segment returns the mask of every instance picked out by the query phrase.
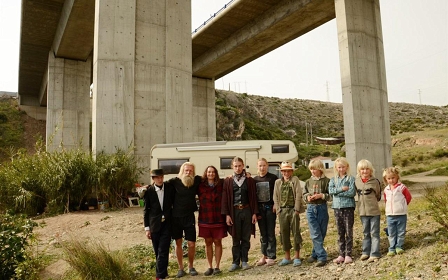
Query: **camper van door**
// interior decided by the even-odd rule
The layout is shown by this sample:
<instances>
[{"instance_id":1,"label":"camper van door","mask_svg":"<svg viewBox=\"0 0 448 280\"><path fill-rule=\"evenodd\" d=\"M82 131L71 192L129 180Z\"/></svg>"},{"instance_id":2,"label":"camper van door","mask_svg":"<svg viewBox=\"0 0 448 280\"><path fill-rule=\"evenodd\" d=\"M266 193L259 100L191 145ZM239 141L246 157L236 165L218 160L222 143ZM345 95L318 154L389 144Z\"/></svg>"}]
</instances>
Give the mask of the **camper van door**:
<instances>
[{"instance_id":1,"label":"camper van door","mask_svg":"<svg viewBox=\"0 0 448 280\"><path fill-rule=\"evenodd\" d=\"M258 151L246 151L245 154L245 159L246 171L251 173L252 176L256 176L257 172L257 165L258 155Z\"/></svg>"}]
</instances>

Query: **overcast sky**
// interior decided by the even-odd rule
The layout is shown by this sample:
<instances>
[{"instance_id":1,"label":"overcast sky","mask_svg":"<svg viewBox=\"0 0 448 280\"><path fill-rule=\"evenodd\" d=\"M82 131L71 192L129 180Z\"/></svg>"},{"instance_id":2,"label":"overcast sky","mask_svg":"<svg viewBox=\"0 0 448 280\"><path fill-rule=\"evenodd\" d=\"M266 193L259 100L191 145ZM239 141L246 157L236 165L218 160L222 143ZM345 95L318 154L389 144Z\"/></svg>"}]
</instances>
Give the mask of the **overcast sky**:
<instances>
[{"instance_id":1,"label":"overcast sky","mask_svg":"<svg viewBox=\"0 0 448 280\"><path fill-rule=\"evenodd\" d=\"M448 0L380 0L388 93L389 101L441 106L448 105ZM215 81L216 88L258 95L288 98L310 99L334 102L342 102L341 90L336 23L334 19L324 25L273 51L253 62ZM0 0L0 91L17 91L18 83L18 67L20 16L20 0ZM192 0L192 29L196 28L231 0Z\"/></svg>"}]
</instances>

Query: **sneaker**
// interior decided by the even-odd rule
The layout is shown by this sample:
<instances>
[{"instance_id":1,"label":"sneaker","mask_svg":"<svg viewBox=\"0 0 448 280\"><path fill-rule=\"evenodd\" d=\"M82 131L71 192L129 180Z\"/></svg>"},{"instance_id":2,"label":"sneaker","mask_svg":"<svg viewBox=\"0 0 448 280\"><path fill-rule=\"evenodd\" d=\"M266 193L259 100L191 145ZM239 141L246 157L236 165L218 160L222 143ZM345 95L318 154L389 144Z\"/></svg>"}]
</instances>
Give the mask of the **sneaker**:
<instances>
[{"instance_id":1,"label":"sneaker","mask_svg":"<svg viewBox=\"0 0 448 280\"><path fill-rule=\"evenodd\" d=\"M266 266L271 266L275 264L275 260L273 259L266 259Z\"/></svg>"},{"instance_id":2,"label":"sneaker","mask_svg":"<svg viewBox=\"0 0 448 280\"><path fill-rule=\"evenodd\" d=\"M387 256L395 256L395 251L389 251L387 254Z\"/></svg>"},{"instance_id":3,"label":"sneaker","mask_svg":"<svg viewBox=\"0 0 448 280\"><path fill-rule=\"evenodd\" d=\"M265 258L263 256L256 264L256 266L262 266L266 264L267 262Z\"/></svg>"},{"instance_id":4,"label":"sneaker","mask_svg":"<svg viewBox=\"0 0 448 280\"><path fill-rule=\"evenodd\" d=\"M199 274L198 273L195 269L196 268L189 268L189 273L191 276L195 276Z\"/></svg>"},{"instance_id":5,"label":"sneaker","mask_svg":"<svg viewBox=\"0 0 448 280\"><path fill-rule=\"evenodd\" d=\"M245 270L250 269L251 268L249 264L246 262L242 262L242 269Z\"/></svg>"},{"instance_id":6,"label":"sneaker","mask_svg":"<svg viewBox=\"0 0 448 280\"><path fill-rule=\"evenodd\" d=\"M353 261L353 260L350 256L346 256L344 262L346 264L352 263Z\"/></svg>"},{"instance_id":7,"label":"sneaker","mask_svg":"<svg viewBox=\"0 0 448 280\"><path fill-rule=\"evenodd\" d=\"M317 267L322 267L326 265L326 261L317 261L316 266Z\"/></svg>"},{"instance_id":8,"label":"sneaker","mask_svg":"<svg viewBox=\"0 0 448 280\"><path fill-rule=\"evenodd\" d=\"M215 271L211 268L208 268L206 272L204 274L205 276L209 276L213 274L214 272Z\"/></svg>"},{"instance_id":9,"label":"sneaker","mask_svg":"<svg viewBox=\"0 0 448 280\"><path fill-rule=\"evenodd\" d=\"M293 261L291 260L285 259L281 259L283 260L279 262L278 265L279 266L283 266L288 265L293 263Z\"/></svg>"},{"instance_id":10,"label":"sneaker","mask_svg":"<svg viewBox=\"0 0 448 280\"><path fill-rule=\"evenodd\" d=\"M186 275L185 271L183 270L178 270L178 272L176 276L176 278L180 278Z\"/></svg>"},{"instance_id":11,"label":"sneaker","mask_svg":"<svg viewBox=\"0 0 448 280\"><path fill-rule=\"evenodd\" d=\"M294 259L293 262L293 266L296 267L301 265L302 263L300 259Z\"/></svg>"},{"instance_id":12,"label":"sneaker","mask_svg":"<svg viewBox=\"0 0 448 280\"><path fill-rule=\"evenodd\" d=\"M397 246L396 250L396 254L403 254L404 252L405 251L401 248L398 248Z\"/></svg>"},{"instance_id":13,"label":"sneaker","mask_svg":"<svg viewBox=\"0 0 448 280\"><path fill-rule=\"evenodd\" d=\"M362 261L369 259L369 256L367 255L362 255L360 258L361 262Z\"/></svg>"},{"instance_id":14,"label":"sneaker","mask_svg":"<svg viewBox=\"0 0 448 280\"><path fill-rule=\"evenodd\" d=\"M367 260L369 263L378 261L379 259L379 257L372 256Z\"/></svg>"},{"instance_id":15,"label":"sneaker","mask_svg":"<svg viewBox=\"0 0 448 280\"><path fill-rule=\"evenodd\" d=\"M343 263L345 259L344 258L343 256L338 256L338 258L334 259L333 262L337 264L339 264Z\"/></svg>"},{"instance_id":16,"label":"sneaker","mask_svg":"<svg viewBox=\"0 0 448 280\"><path fill-rule=\"evenodd\" d=\"M236 264L232 264L230 268L229 267L229 272L233 272L237 270L238 269L240 269L240 266Z\"/></svg>"},{"instance_id":17,"label":"sneaker","mask_svg":"<svg viewBox=\"0 0 448 280\"><path fill-rule=\"evenodd\" d=\"M222 271L218 268L214 268L213 273L213 275L218 275L222 273Z\"/></svg>"},{"instance_id":18,"label":"sneaker","mask_svg":"<svg viewBox=\"0 0 448 280\"><path fill-rule=\"evenodd\" d=\"M307 257L307 262L310 263L316 262L317 260L317 259L311 256L308 258Z\"/></svg>"}]
</instances>

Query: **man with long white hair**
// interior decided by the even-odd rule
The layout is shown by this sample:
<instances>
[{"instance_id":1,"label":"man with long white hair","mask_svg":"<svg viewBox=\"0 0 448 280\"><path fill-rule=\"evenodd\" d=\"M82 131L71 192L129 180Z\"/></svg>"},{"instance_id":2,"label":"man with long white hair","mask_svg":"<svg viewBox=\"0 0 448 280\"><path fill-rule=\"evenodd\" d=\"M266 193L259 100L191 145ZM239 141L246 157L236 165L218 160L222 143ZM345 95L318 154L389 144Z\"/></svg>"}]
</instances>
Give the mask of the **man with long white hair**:
<instances>
[{"instance_id":1,"label":"man with long white hair","mask_svg":"<svg viewBox=\"0 0 448 280\"><path fill-rule=\"evenodd\" d=\"M188 258L189 274L193 276L198 275L198 274L193 265L195 254L196 232L196 224L194 212L198 210L196 200L196 196L198 192L198 187L201 181L201 176L195 176L195 167L193 163L189 162L186 162L181 165L178 177L170 179L168 182L174 186L176 191L174 201L172 216L173 216L172 231L172 238L175 239L176 245L176 253L179 269L176 277L179 278L186 275L183 264L182 237L184 237L188 245Z\"/></svg>"}]
</instances>

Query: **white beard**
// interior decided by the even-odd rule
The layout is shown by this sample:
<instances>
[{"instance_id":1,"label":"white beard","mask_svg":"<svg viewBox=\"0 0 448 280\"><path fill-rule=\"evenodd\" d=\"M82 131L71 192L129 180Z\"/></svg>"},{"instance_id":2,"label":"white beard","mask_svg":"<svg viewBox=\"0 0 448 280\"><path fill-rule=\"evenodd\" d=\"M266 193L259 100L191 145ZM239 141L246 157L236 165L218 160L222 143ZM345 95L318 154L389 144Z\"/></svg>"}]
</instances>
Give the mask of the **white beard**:
<instances>
[{"instance_id":1,"label":"white beard","mask_svg":"<svg viewBox=\"0 0 448 280\"><path fill-rule=\"evenodd\" d=\"M191 176L184 175L181 179L181 180L185 187L189 188L189 187L193 186L194 182L194 178L195 177Z\"/></svg>"}]
</instances>

